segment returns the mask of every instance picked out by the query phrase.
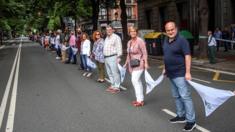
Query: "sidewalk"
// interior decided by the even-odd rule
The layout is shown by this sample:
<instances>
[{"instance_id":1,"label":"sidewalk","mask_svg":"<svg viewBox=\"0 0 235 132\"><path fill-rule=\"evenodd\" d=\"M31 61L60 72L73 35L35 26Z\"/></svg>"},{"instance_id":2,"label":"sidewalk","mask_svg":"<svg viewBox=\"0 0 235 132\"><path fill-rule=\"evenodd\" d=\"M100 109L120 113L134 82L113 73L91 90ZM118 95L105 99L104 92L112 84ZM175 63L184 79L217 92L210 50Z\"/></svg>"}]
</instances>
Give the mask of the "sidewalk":
<instances>
[{"instance_id":1,"label":"sidewalk","mask_svg":"<svg viewBox=\"0 0 235 132\"><path fill-rule=\"evenodd\" d=\"M218 51L216 56L217 58L217 63L215 64L210 64L208 60L198 60L195 58L192 59L192 66L196 66L204 68L208 68L216 70L220 70L228 72L232 72L235 73L235 50L230 50L227 52L223 52L221 49L219 52ZM149 55L149 57L153 59L161 60L164 58L161 56L153 56Z\"/></svg>"}]
</instances>

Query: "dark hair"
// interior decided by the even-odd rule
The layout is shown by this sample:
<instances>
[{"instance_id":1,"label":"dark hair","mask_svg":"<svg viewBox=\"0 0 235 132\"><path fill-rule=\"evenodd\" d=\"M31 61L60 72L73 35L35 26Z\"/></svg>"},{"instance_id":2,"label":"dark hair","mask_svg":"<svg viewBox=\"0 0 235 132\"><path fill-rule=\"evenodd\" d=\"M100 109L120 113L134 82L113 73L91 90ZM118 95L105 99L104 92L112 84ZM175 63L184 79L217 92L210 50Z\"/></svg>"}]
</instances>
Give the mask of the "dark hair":
<instances>
[{"instance_id":1,"label":"dark hair","mask_svg":"<svg viewBox=\"0 0 235 132\"><path fill-rule=\"evenodd\" d=\"M164 22L164 26L166 26L166 24L170 23L174 23L177 28L177 25L175 21L173 20L168 20Z\"/></svg>"},{"instance_id":2,"label":"dark hair","mask_svg":"<svg viewBox=\"0 0 235 132\"><path fill-rule=\"evenodd\" d=\"M110 24L106 26L106 28L110 28L114 29L112 24Z\"/></svg>"}]
</instances>

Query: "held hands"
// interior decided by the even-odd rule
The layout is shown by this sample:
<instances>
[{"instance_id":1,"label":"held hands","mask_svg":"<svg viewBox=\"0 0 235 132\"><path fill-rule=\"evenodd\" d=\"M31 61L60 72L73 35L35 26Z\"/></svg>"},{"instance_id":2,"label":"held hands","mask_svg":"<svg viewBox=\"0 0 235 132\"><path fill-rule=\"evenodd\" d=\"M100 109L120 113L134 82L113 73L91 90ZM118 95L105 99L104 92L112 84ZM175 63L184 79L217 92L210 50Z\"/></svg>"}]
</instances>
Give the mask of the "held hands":
<instances>
[{"instance_id":1,"label":"held hands","mask_svg":"<svg viewBox=\"0 0 235 132\"><path fill-rule=\"evenodd\" d=\"M121 60L122 59L118 57L116 60L117 64L119 64Z\"/></svg>"},{"instance_id":2,"label":"held hands","mask_svg":"<svg viewBox=\"0 0 235 132\"><path fill-rule=\"evenodd\" d=\"M186 73L185 76L186 81L187 80L191 80L192 78L190 73Z\"/></svg>"},{"instance_id":3,"label":"held hands","mask_svg":"<svg viewBox=\"0 0 235 132\"><path fill-rule=\"evenodd\" d=\"M163 69L162 74L165 75L166 75L166 71L167 70Z\"/></svg>"},{"instance_id":4,"label":"held hands","mask_svg":"<svg viewBox=\"0 0 235 132\"><path fill-rule=\"evenodd\" d=\"M145 69L149 69L149 67L148 63L145 63L144 66Z\"/></svg>"}]
</instances>

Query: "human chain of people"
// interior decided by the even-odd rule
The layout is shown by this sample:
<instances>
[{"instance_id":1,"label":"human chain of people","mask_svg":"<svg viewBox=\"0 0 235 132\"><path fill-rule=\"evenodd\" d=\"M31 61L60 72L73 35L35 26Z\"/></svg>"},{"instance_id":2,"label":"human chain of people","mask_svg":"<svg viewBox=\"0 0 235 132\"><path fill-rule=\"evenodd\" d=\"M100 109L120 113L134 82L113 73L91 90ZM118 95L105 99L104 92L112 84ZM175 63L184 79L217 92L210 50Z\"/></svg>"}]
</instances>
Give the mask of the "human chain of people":
<instances>
[{"instance_id":1,"label":"human chain of people","mask_svg":"<svg viewBox=\"0 0 235 132\"><path fill-rule=\"evenodd\" d=\"M146 90L147 94L153 90L163 80L164 76L168 77L172 86L172 95L175 100L176 110L176 116L169 121L172 123L187 123L183 129L185 131L192 131L196 126L195 112L190 90L189 83L198 92L202 99L205 109L206 116L208 116L217 108L234 95L234 92L226 90L222 90L202 85L192 81L191 70L191 57L189 44L186 39L179 35L177 27L174 21L170 21L165 24L166 38L163 43L164 59L164 65L162 73L162 77L160 77L155 81L147 71L149 67L148 60L148 56L145 43L138 35L138 29L134 27L130 27L128 31L129 31L130 40L128 42L126 51L127 53L124 65L122 66L119 64L123 55L121 38L115 33L113 28L110 24L106 28L106 36L99 31L94 32L91 37L86 33L78 30L76 34L73 30L69 33L66 28L64 31L58 30L50 35L48 33L44 36L41 37L40 42L43 47L47 50L51 50L57 54L56 59L61 60L62 63L69 64L77 64L77 54L79 54L80 60L79 69L85 72L81 75L88 78L92 76L94 69L98 69L98 75L97 82L101 83L105 82L105 69L108 76L110 84L106 91L113 94L118 94L122 89L121 84L124 79L126 70L128 70L131 75L131 81L135 92L136 100L131 103L134 107L142 107L145 105L144 96L144 90L141 78L142 74L145 74L145 82L147 86ZM214 48L216 45L216 39L212 36L212 32L208 30L208 42L210 63L215 63ZM94 43L92 48L92 42ZM210 96L212 93L213 97Z\"/></svg>"}]
</instances>

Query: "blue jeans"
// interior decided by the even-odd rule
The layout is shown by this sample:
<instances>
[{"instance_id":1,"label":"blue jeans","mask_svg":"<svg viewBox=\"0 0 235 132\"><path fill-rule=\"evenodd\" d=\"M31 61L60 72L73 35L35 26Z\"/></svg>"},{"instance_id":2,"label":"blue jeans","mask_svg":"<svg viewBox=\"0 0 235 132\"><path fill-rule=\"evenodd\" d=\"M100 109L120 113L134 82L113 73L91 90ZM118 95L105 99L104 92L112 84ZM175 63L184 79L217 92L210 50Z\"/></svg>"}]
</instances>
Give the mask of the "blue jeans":
<instances>
[{"instance_id":1,"label":"blue jeans","mask_svg":"<svg viewBox=\"0 0 235 132\"><path fill-rule=\"evenodd\" d=\"M175 99L176 109L177 116L182 117L186 117L187 122L195 122L195 112L191 96L191 92L185 79L185 77L178 77L174 78L170 78L170 79L172 85L171 87L172 95Z\"/></svg>"},{"instance_id":2,"label":"blue jeans","mask_svg":"<svg viewBox=\"0 0 235 132\"><path fill-rule=\"evenodd\" d=\"M82 62L84 70L85 70L89 72L91 71L91 69L87 64L87 60L88 56L86 55L81 55Z\"/></svg>"},{"instance_id":3,"label":"blue jeans","mask_svg":"<svg viewBox=\"0 0 235 132\"><path fill-rule=\"evenodd\" d=\"M105 65L108 76L111 82L111 86L114 88L119 89L121 81L120 78L120 74L118 69L118 65L116 61L117 61L117 56L113 56L111 57L105 58Z\"/></svg>"},{"instance_id":4,"label":"blue jeans","mask_svg":"<svg viewBox=\"0 0 235 132\"><path fill-rule=\"evenodd\" d=\"M59 46L58 47L56 50L57 56L60 57L61 57L61 50Z\"/></svg>"},{"instance_id":5,"label":"blue jeans","mask_svg":"<svg viewBox=\"0 0 235 132\"><path fill-rule=\"evenodd\" d=\"M74 64L78 63L77 62L76 54L75 56L73 53L73 51L71 45L69 48L69 56L68 61L70 64L72 58Z\"/></svg>"}]
</instances>

